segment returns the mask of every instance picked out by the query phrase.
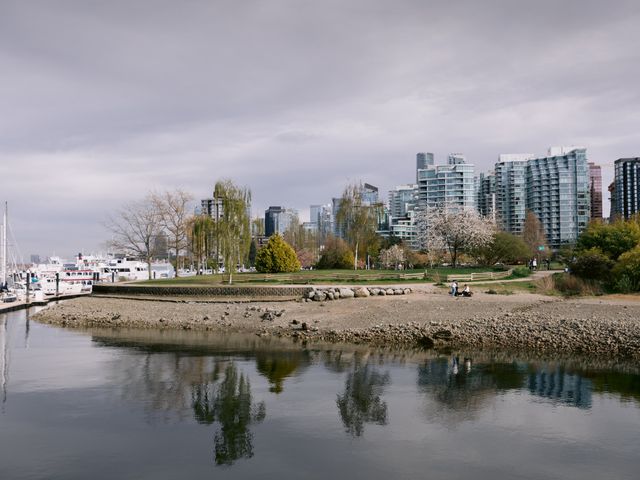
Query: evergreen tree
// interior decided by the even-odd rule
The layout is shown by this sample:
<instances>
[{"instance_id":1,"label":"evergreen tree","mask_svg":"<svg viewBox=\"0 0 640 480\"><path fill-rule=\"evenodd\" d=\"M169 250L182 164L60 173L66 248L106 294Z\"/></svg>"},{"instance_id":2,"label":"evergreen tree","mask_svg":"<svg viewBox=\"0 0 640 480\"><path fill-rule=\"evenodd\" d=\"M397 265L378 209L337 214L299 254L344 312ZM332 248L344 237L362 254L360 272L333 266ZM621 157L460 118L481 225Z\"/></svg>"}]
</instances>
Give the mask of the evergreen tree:
<instances>
[{"instance_id":1,"label":"evergreen tree","mask_svg":"<svg viewBox=\"0 0 640 480\"><path fill-rule=\"evenodd\" d=\"M295 252L291 246L279 235L275 234L270 237L267 244L258 251L255 264L256 268L259 272L266 273L295 272L300 270L300 265Z\"/></svg>"}]
</instances>

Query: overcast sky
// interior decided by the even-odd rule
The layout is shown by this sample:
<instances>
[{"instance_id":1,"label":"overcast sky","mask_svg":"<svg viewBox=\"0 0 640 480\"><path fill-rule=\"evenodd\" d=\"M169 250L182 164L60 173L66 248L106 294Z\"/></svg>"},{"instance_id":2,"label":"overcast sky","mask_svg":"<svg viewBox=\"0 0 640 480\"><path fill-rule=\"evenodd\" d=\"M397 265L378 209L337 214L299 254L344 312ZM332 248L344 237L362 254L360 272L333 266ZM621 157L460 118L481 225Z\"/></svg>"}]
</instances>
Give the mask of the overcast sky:
<instances>
[{"instance_id":1,"label":"overcast sky","mask_svg":"<svg viewBox=\"0 0 640 480\"><path fill-rule=\"evenodd\" d=\"M125 202L143 197L150 190L184 188L198 199L208 197L216 180L226 177L253 190L253 215L262 214L269 204L297 208L307 217L309 204L326 203L350 182L360 180L379 186L382 192L415 179L415 152L431 150L442 164L449 152L463 152L479 172L491 169L500 153L528 152L543 155L550 145L585 145L590 160L603 165L605 186L612 178L612 164L616 158L640 155L640 3L636 0L448 0L255 0L0 0L0 198L9 201L12 228L22 254L63 255L97 250L109 236L101 221Z\"/></svg>"}]
</instances>

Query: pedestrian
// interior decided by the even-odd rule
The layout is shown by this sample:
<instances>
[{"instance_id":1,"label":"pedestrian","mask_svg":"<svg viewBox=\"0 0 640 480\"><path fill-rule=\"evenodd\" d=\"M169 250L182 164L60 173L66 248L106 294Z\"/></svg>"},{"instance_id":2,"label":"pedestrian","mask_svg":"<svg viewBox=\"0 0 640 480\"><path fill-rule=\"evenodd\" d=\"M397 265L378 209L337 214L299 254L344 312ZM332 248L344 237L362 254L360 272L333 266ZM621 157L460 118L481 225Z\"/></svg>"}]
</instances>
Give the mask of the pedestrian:
<instances>
[{"instance_id":1,"label":"pedestrian","mask_svg":"<svg viewBox=\"0 0 640 480\"><path fill-rule=\"evenodd\" d=\"M454 297L458 296L457 295L458 285L456 281L457 280L453 280L450 286L450 294Z\"/></svg>"},{"instance_id":2,"label":"pedestrian","mask_svg":"<svg viewBox=\"0 0 640 480\"><path fill-rule=\"evenodd\" d=\"M532 268L533 270L537 270L537 259L535 258L533 258L532 263Z\"/></svg>"}]
</instances>

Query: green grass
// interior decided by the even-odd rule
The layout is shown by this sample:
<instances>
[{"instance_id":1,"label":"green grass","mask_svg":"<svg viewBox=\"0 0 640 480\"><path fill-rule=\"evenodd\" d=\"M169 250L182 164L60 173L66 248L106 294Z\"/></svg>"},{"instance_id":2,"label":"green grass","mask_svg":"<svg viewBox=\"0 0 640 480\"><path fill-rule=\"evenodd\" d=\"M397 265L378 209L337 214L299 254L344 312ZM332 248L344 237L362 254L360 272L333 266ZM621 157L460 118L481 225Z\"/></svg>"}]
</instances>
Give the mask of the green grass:
<instances>
[{"instance_id":1,"label":"green grass","mask_svg":"<svg viewBox=\"0 0 640 480\"><path fill-rule=\"evenodd\" d=\"M446 275L490 271L485 267L462 267L458 268L441 267L433 269L426 269L427 277L424 279L425 269L404 270L400 271L392 270L321 270L301 271L291 274L272 274L269 279L265 279L263 274L249 273L238 273L233 275L233 284L285 284L294 283L299 284L330 283L353 283L384 284L404 282L409 283L431 283L438 280L446 281ZM228 275L217 274L213 275L182 277L175 279L159 279L141 282L148 285L219 285L228 282ZM404 279L400 277L405 274L420 274L419 278ZM373 278L382 274L390 277L385 279Z\"/></svg>"}]
</instances>

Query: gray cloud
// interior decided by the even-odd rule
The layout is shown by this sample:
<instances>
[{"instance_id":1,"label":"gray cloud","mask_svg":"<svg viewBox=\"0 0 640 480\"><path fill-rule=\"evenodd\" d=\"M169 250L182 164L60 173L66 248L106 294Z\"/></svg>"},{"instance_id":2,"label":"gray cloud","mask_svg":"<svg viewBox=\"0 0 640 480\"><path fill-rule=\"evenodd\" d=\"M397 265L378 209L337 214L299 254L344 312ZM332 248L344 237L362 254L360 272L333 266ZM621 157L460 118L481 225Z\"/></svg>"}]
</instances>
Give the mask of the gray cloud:
<instances>
[{"instance_id":1,"label":"gray cloud","mask_svg":"<svg viewBox=\"0 0 640 480\"><path fill-rule=\"evenodd\" d=\"M123 202L143 196L150 189L183 187L199 198L208 195L217 178L229 177L252 188L255 214L274 203L302 209L340 194L347 181L361 179L385 189L412 181L415 151L434 151L441 160L449 151L463 151L482 171L491 167L499 153L524 151L542 154L552 144L581 144L588 147L590 160L609 165L618 157L638 155L640 115L639 110L640 40L637 35L640 7L636 1L442 1L283 1L145 0L126 1L0 0L0 197L10 200L14 229L24 253L66 253L95 249L108 235L99 222ZM607 166L605 180L613 175Z\"/></svg>"}]
</instances>

